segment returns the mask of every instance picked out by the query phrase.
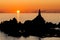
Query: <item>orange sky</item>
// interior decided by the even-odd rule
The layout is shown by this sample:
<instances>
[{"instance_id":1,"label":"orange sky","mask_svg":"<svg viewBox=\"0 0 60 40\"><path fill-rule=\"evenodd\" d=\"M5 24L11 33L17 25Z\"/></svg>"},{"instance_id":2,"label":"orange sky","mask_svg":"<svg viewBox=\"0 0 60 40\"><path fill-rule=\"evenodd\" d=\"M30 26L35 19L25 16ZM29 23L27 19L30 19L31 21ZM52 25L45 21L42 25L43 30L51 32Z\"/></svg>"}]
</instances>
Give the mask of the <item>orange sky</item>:
<instances>
[{"instance_id":1,"label":"orange sky","mask_svg":"<svg viewBox=\"0 0 60 40\"><path fill-rule=\"evenodd\" d=\"M44 10L50 12L56 12L54 11L59 12L60 12L60 0L0 0L0 12L16 12L16 10L20 10L22 12L37 12L35 11L39 9Z\"/></svg>"}]
</instances>

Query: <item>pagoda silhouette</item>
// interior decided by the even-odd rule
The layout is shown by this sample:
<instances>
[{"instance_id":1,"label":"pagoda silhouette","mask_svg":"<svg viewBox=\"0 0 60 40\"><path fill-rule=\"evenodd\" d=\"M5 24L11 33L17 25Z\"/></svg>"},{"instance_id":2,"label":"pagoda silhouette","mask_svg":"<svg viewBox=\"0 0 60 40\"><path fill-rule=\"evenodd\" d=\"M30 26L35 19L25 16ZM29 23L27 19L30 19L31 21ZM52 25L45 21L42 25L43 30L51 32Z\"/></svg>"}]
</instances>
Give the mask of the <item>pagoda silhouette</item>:
<instances>
[{"instance_id":1,"label":"pagoda silhouette","mask_svg":"<svg viewBox=\"0 0 60 40\"><path fill-rule=\"evenodd\" d=\"M45 24L45 21L41 15L41 13L40 9L39 9L37 17L32 20L32 22L39 24Z\"/></svg>"},{"instance_id":2,"label":"pagoda silhouette","mask_svg":"<svg viewBox=\"0 0 60 40\"><path fill-rule=\"evenodd\" d=\"M37 17L32 20L29 20L25 21L25 23L24 24L20 22L18 23L16 19L17 18L13 18L13 20L7 21L2 22L0 25L0 31L3 32L9 36L15 37L19 37L24 36L25 37L32 36L36 36L41 38L50 37L60 37L60 23L57 25L50 22L46 22L46 24L44 19L41 15L41 12L39 8ZM56 30L56 28L57 28L57 29Z\"/></svg>"}]
</instances>

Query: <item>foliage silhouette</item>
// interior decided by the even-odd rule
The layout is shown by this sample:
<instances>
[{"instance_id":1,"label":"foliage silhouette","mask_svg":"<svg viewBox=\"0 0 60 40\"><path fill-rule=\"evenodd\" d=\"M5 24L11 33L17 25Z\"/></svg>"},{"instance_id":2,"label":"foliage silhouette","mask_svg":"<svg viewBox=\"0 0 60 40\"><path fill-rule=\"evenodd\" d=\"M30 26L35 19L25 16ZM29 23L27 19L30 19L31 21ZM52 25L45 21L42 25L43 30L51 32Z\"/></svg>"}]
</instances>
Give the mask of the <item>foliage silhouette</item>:
<instances>
[{"instance_id":1,"label":"foliage silhouette","mask_svg":"<svg viewBox=\"0 0 60 40\"><path fill-rule=\"evenodd\" d=\"M14 17L13 20L8 21L4 21L4 22L0 24L0 31L3 32L9 36L18 37L24 36L25 37L32 36L36 36L41 38L50 37L60 37L60 23L57 25L50 22L45 22L45 21L41 15L40 13L41 13L39 9L38 16L32 20L28 20L24 22L26 23L22 24L21 22L17 23L17 21Z\"/></svg>"}]
</instances>

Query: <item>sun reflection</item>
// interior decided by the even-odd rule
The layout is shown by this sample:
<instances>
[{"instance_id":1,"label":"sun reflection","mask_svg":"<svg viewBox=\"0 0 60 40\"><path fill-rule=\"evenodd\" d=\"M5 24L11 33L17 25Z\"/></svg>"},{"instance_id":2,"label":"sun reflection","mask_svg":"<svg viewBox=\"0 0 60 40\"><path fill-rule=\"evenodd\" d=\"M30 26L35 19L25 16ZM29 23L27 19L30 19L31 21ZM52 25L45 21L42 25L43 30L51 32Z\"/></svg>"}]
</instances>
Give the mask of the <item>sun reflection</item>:
<instances>
[{"instance_id":1,"label":"sun reflection","mask_svg":"<svg viewBox=\"0 0 60 40\"><path fill-rule=\"evenodd\" d=\"M20 10L17 10L17 21L19 22Z\"/></svg>"}]
</instances>

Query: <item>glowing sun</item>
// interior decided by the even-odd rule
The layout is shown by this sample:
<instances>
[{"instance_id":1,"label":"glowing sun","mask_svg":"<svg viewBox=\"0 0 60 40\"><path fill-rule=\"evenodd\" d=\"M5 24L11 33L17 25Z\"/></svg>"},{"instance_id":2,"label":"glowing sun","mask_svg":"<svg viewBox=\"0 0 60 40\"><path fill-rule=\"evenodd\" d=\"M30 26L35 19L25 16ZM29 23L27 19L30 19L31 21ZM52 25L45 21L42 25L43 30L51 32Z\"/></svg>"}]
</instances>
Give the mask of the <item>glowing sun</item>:
<instances>
[{"instance_id":1,"label":"glowing sun","mask_svg":"<svg viewBox=\"0 0 60 40\"><path fill-rule=\"evenodd\" d=\"M17 13L20 13L20 10L17 10Z\"/></svg>"}]
</instances>

